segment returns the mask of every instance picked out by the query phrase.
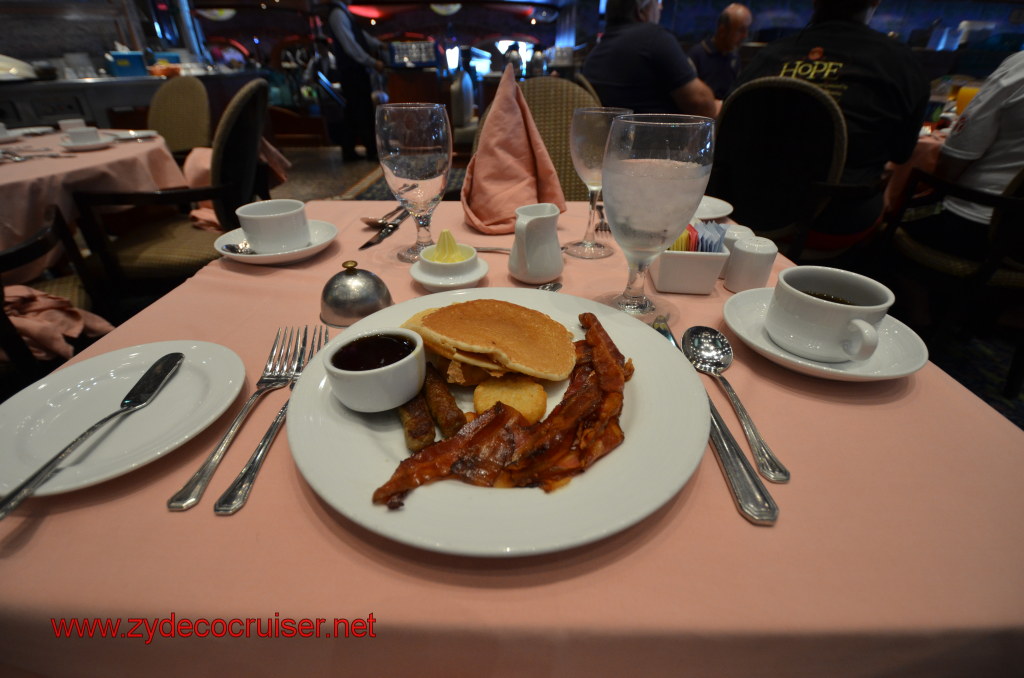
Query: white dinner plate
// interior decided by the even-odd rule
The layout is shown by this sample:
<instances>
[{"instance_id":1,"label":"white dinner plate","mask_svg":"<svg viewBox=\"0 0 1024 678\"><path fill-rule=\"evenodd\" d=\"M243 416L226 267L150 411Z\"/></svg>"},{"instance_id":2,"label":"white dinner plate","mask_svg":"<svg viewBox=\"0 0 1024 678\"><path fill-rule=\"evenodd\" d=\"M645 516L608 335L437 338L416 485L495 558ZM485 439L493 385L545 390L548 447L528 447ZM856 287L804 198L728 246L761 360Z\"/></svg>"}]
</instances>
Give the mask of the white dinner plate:
<instances>
[{"instance_id":1,"label":"white dinner plate","mask_svg":"<svg viewBox=\"0 0 1024 678\"><path fill-rule=\"evenodd\" d=\"M705 195L701 200L696 211L695 218L702 221L707 221L724 218L730 215L733 210L733 206L729 203L720 199Z\"/></svg>"},{"instance_id":2,"label":"white dinner plate","mask_svg":"<svg viewBox=\"0 0 1024 678\"><path fill-rule=\"evenodd\" d=\"M878 329L879 344L872 356L864 361L851 361L839 363L825 363L802 358L782 349L772 341L764 327L764 318L773 293L773 288L759 288L738 293L726 302L723 309L726 322L745 344L769 360L803 374L841 381L877 381L903 377L919 370L928 360L927 346L914 331L892 316L886 316Z\"/></svg>"},{"instance_id":3,"label":"white dinner plate","mask_svg":"<svg viewBox=\"0 0 1024 678\"><path fill-rule=\"evenodd\" d=\"M411 277L431 292L439 292L467 288L476 286L489 270L487 262L478 257L472 270L463 275L443 276L432 275L426 272L419 261L413 263L410 269Z\"/></svg>"},{"instance_id":4,"label":"white dinner plate","mask_svg":"<svg viewBox=\"0 0 1024 678\"><path fill-rule=\"evenodd\" d=\"M117 140L114 135L110 133L100 133L101 140L96 142L78 143L70 141L68 136L62 136L60 144L63 148L69 151L76 152L99 150L107 148Z\"/></svg>"},{"instance_id":5,"label":"white dinner plate","mask_svg":"<svg viewBox=\"0 0 1024 678\"><path fill-rule=\"evenodd\" d=\"M309 220L311 239L310 245L300 248L276 253L256 254L241 254L228 251L224 249L224 245L231 244L236 245L246 239L241 228L235 229L224 234L217 238L214 244L216 250L225 257L248 264L267 265L290 263L298 262L313 256L327 247L337 237L337 229L333 224L323 221Z\"/></svg>"},{"instance_id":6,"label":"white dinner plate","mask_svg":"<svg viewBox=\"0 0 1024 678\"><path fill-rule=\"evenodd\" d=\"M177 340L146 344L112 351L58 370L0 404L0 435L5 451L0 457L0 495L7 494L71 441L103 417L117 410L123 398L153 363L168 352L184 352L185 360L171 379L146 407L117 419L85 442L64 464L56 474L36 491L36 495L50 495L90 486L134 470L174 450L210 425L233 401L244 383L245 369L236 353L221 345L197 341Z\"/></svg>"},{"instance_id":7,"label":"white dinner plate","mask_svg":"<svg viewBox=\"0 0 1024 678\"><path fill-rule=\"evenodd\" d=\"M119 141L139 140L155 138L159 133L154 130L109 130L109 134Z\"/></svg>"},{"instance_id":8,"label":"white dinner plate","mask_svg":"<svg viewBox=\"0 0 1024 678\"><path fill-rule=\"evenodd\" d=\"M548 494L537 488L502 489L477 487L449 479L421 487L409 494L402 509L394 510L371 503L374 490L385 483L408 453L397 412L364 415L344 408L331 394L322 360L326 349L307 367L296 386L289 407L288 438L298 469L316 493L340 513L368 530L405 544L433 551L470 556L513 557L556 551L596 541L634 525L674 497L693 474L707 446L710 422L706 393L694 369L663 337L637 319L593 301L559 293L519 288L476 288L419 297L382 310L354 324L330 342L336 344L349 334L399 325L419 311L471 299L494 298L542 311L568 327L577 339L583 336L577 317L586 310L595 314L623 354L634 361L635 373L625 388L621 425L626 437L621 445L562 488ZM564 381L548 389L548 411L560 401L566 385ZM471 409L471 391L458 389L456 396L462 409Z\"/></svg>"}]
</instances>

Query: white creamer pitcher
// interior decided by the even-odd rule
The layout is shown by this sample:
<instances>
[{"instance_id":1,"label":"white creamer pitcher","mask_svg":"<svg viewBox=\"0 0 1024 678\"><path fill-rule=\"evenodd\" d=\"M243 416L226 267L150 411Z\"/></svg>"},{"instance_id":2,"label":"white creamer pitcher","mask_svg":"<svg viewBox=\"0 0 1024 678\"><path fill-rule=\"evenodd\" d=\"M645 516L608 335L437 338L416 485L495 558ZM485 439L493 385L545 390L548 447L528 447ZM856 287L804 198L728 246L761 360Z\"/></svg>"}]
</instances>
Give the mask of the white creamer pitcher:
<instances>
[{"instance_id":1,"label":"white creamer pitcher","mask_svg":"<svg viewBox=\"0 0 1024 678\"><path fill-rule=\"evenodd\" d=\"M557 236L557 222L559 210L555 204L541 203L516 208L515 240L512 247L509 264L509 271L512 277L522 282L530 284L539 284L552 281L560 276L564 265L561 248Z\"/></svg>"}]
</instances>

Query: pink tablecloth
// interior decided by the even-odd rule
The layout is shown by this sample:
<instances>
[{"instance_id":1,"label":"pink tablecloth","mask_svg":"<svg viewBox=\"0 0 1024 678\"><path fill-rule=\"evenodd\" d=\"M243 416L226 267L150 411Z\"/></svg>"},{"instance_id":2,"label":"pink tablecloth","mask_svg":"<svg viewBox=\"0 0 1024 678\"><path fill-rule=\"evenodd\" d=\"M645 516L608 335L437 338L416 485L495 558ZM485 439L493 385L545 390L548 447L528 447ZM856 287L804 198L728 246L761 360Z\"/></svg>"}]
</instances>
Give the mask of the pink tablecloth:
<instances>
[{"instance_id":1,"label":"pink tablecloth","mask_svg":"<svg viewBox=\"0 0 1024 678\"><path fill-rule=\"evenodd\" d=\"M843 383L802 376L761 358L732 336L737 352L729 378L793 477L788 485L768 485L781 509L775 527L756 527L739 517L710 450L680 494L638 525L596 544L536 558L480 560L422 552L360 529L334 511L311 490L295 467L285 435L278 436L247 506L231 518L215 517L211 504L237 473L287 394L275 391L258 408L233 445L201 505L186 513L169 513L164 505L214 447L242 400L195 440L145 468L92 488L30 501L0 524L0 670L4 675L119 676L217 675L615 676L1007 676L1024 674L1024 492L1024 433L930 363L911 377L873 383ZM383 214L390 204L368 202L314 202L308 214L338 226L340 238L314 259L290 266L263 268L220 259L75 359L156 340L191 339L222 343L240 354L249 374L242 396L251 392L276 327L317 321L321 286L350 258L383 276L398 302L424 293L392 255L414 239L409 223L383 245L361 252L355 248L371 234L356 217ZM169 619L368 618L372 613L374 638L169 638L158 631L147 644L146 624L171 629ZM602 261L567 260L564 292L587 297L622 288L625 262L618 256ZM709 296L673 296L676 332L693 323L723 327L722 305L731 295L720 286ZM51 618L117 618L134 633L122 638L55 639ZM510 244L511 236L487 237L464 227L458 203L443 203L434 222L469 243ZM559 223L562 241L578 237L585 224L586 205L574 202ZM484 254L491 267L483 285L509 286L504 254ZM702 377L725 420L739 436L739 425L720 389ZM672 422L666 422L665 445L672 446Z\"/></svg>"},{"instance_id":2,"label":"pink tablecloth","mask_svg":"<svg viewBox=\"0 0 1024 678\"><path fill-rule=\"evenodd\" d=\"M67 220L72 221L78 216L71 194L76 191L145 191L184 186L185 178L162 140L156 139L118 143L104 149L78 152L71 157L49 158L33 158L22 163L0 163L0 249L13 246L46 224L47 210L55 205L59 207ZM56 133L27 138L2 147L26 155L36 153L63 153L60 134ZM45 264L24 268L16 279L27 280L36 276Z\"/></svg>"}]
</instances>

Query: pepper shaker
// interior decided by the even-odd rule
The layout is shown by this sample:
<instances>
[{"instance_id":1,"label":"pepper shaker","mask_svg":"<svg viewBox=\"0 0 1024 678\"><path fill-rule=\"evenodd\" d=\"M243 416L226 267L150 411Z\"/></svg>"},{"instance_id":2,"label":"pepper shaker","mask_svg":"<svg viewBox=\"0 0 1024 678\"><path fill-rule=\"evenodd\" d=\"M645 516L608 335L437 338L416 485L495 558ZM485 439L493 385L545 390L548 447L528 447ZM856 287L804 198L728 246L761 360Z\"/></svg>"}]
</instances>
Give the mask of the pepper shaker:
<instances>
[{"instance_id":1,"label":"pepper shaker","mask_svg":"<svg viewBox=\"0 0 1024 678\"><path fill-rule=\"evenodd\" d=\"M724 281L725 288L733 292L739 292L751 289L765 287L772 269L778 250L776 244L768 238L755 236L737 241L730 255L728 271Z\"/></svg>"}]
</instances>

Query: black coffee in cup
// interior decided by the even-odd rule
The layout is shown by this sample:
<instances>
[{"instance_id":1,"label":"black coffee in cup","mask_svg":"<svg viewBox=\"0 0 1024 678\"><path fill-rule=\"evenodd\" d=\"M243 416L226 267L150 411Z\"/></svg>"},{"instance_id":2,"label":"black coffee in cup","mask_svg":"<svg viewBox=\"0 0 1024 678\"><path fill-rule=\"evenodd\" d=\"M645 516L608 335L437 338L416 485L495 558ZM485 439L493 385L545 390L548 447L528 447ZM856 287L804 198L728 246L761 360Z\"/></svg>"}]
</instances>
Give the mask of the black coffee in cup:
<instances>
[{"instance_id":1,"label":"black coffee in cup","mask_svg":"<svg viewBox=\"0 0 1024 678\"><path fill-rule=\"evenodd\" d=\"M835 303L846 305L855 305L853 302L841 297L827 293L807 290L799 290L803 293L815 298Z\"/></svg>"}]
</instances>

